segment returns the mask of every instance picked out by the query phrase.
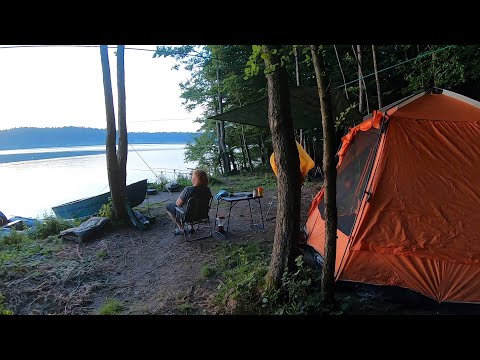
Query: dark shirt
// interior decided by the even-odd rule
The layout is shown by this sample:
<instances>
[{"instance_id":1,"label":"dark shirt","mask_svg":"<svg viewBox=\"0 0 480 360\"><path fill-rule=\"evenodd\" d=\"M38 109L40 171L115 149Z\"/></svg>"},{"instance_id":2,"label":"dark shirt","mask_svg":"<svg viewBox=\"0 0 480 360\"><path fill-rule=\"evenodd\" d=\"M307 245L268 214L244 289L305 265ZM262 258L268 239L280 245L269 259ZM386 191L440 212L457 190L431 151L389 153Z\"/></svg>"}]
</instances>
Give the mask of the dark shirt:
<instances>
[{"instance_id":1,"label":"dark shirt","mask_svg":"<svg viewBox=\"0 0 480 360\"><path fill-rule=\"evenodd\" d=\"M178 197L184 202L184 207L189 198L194 197L206 198L209 199L212 195L210 188L207 186L186 186Z\"/></svg>"}]
</instances>

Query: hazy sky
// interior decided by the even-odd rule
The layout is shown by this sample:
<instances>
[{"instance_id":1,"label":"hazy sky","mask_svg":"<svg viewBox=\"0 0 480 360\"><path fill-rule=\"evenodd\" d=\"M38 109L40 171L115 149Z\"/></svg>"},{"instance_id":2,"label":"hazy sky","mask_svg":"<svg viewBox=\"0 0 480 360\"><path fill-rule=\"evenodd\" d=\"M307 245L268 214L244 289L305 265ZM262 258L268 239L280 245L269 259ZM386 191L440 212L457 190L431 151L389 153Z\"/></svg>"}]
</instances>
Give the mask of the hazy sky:
<instances>
[{"instance_id":1,"label":"hazy sky","mask_svg":"<svg viewBox=\"0 0 480 360\"><path fill-rule=\"evenodd\" d=\"M0 130L18 127L46 127L79 126L99 128L106 128L106 121L102 73L99 48L51 47L17 48L9 49L0 47ZM169 58L152 58L153 52L125 49L125 67L127 128L129 132L196 131L200 126L192 120L201 116L201 108L188 113L181 104L179 83L189 78L189 72L184 70L171 70L176 60ZM116 60L113 49L109 49L109 55L116 115L117 115ZM156 45L127 45L126 47L156 49Z\"/></svg>"}]
</instances>

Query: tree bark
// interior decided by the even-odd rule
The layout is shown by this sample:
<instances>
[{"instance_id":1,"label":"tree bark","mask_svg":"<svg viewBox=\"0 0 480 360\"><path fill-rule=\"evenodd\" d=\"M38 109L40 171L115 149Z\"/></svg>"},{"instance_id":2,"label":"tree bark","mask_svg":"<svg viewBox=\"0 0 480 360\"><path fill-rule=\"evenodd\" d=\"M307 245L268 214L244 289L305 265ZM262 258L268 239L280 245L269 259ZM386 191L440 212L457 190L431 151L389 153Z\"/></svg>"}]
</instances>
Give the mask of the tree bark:
<instances>
[{"instance_id":1,"label":"tree bark","mask_svg":"<svg viewBox=\"0 0 480 360\"><path fill-rule=\"evenodd\" d=\"M344 83L344 88L345 94L347 99L349 99L348 94L345 77L342 66L341 65L340 59L335 45L333 45L334 47L335 52L336 56L339 66L342 76Z\"/></svg>"},{"instance_id":2,"label":"tree bark","mask_svg":"<svg viewBox=\"0 0 480 360\"><path fill-rule=\"evenodd\" d=\"M286 70L280 64L280 58L278 54L281 50L281 46L272 46L264 45L263 50L267 55L265 62L267 68L275 66L274 70L267 73L268 101L268 112L269 126L271 131L273 148L277 170L277 216L272 254L267 280L269 285L277 287L281 286L281 281L285 269L293 270L295 262L295 258L299 253L298 235L300 223L300 162L296 145L290 104L288 82ZM271 50L277 50L274 55Z\"/></svg>"},{"instance_id":3,"label":"tree bark","mask_svg":"<svg viewBox=\"0 0 480 360\"><path fill-rule=\"evenodd\" d=\"M122 195L119 183L119 178L120 176L118 162L116 154L116 128L114 107L108 51L108 45L101 45L100 50L104 90L107 128L106 145L106 150L107 170L111 196L115 213L115 216L121 219L126 219L128 216L125 209L126 199Z\"/></svg>"},{"instance_id":4,"label":"tree bark","mask_svg":"<svg viewBox=\"0 0 480 360\"><path fill-rule=\"evenodd\" d=\"M118 133L119 137L118 144L117 156L119 167L119 188L122 198L127 198L126 183L126 179L127 175L126 171L128 151L128 135L126 123L126 103L125 80L124 55L125 45L117 45L117 78L118 100Z\"/></svg>"},{"instance_id":5,"label":"tree bark","mask_svg":"<svg viewBox=\"0 0 480 360\"><path fill-rule=\"evenodd\" d=\"M311 45L312 58L316 76L321 108L324 145L323 153L324 189L325 217L326 221L325 230L325 253L324 262L322 270L322 280L320 298L323 305L333 304L334 298L335 271L337 232L336 184L335 148L334 143L335 127L330 104L330 89L325 86L324 64L322 54L318 50L318 45Z\"/></svg>"},{"instance_id":6,"label":"tree bark","mask_svg":"<svg viewBox=\"0 0 480 360\"><path fill-rule=\"evenodd\" d=\"M362 60L361 45L357 45L357 65L358 69L359 85L358 83L359 89L359 112L363 114L364 108L364 103L363 98L364 100L364 94L362 80L362 75L361 62Z\"/></svg>"},{"instance_id":7,"label":"tree bark","mask_svg":"<svg viewBox=\"0 0 480 360\"><path fill-rule=\"evenodd\" d=\"M374 68L375 77L377 90L378 104L378 109L382 108L382 100L380 82L378 72L377 61L376 50L375 45L372 45L372 52Z\"/></svg>"},{"instance_id":8,"label":"tree bark","mask_svg":"<svg viewBox=\"0 0 480 360\"><path fill-rule=\"evenodd\" d=\"M242 153L242 169L247 169L247 163L245 151L243 144L243 141L240 134L240 142L241 146L240 146Z\"/></svg>"},{"instance_id":9,"label":"tree bark","mask_svg":"<svg viewBox=\"0 0 480 360\"><path fill-rule=\"evenodd\" d=\"M422 85L422 89L425 89L424 78L423 63L420 63L420 67L419 65L420 70ZM420 49L420 45L417 45L417 56L420 55L421 51Z\"/></svg>"},{"instance_id":10,"label":"tree bark","mask_svg":"<svg viewBox=\"0 0 480 360\"><path fill-rule=\"evenodd\" d=\"M242 124L241 126L241 131L242 135L243 143L245 150L248 163L250 171L253 172L253 164L252 164L250 152L247 144L246 141L244 133L244 128Z\"/></svg>"},{"instance_id":11,"label":"tree bark","mask_svg":"<svg viewBox=\"0 0 480 360\"><path fill-rule=\"evenodd\" d=\"M233 171L237 172L237 167L234 156L233 150L230 146L228 152L228 153L231 165L232 165L233 169Z\"/></svg>"},{"instance_id":12,"label":"tree bark","mask_svg":"<svg viewBox=\"0 0 480 360\"><path fill-rule=\"evenodd\" d=\"M296 78L296 85L299 86L301 85L300 72L298 58L297 46L294 45L293 49L294 49L295 64Z\"/></svg>"},{"instance_id":13,"label":"tree bark","mask_svg":"<svg viewBox=\"0 0 480 360\"><path fill-rule=\"evenodd\" d=\"M264 148L263 139L261 135L258 138L258 142L259 148L260 158L262 165L264 165L268 162L267 161L265 158L264 152Z\"/></svg>"},{"instance_id":14,"label":"tree bark","mask_svg":"<svg viewBox=\"0 0 480 360\"><path fill-rule=\"evenodd\" d=\"M225 143L225 126L224 121L219 121L219 147L223 164L223 166L225 173L229 173L231 171L228 152L227 151ZM217 77L218 93L219 113L223 115L223 109L222 96L220 88L220 78L219 69L217 66Z\"/></svg>"}]
</instances>

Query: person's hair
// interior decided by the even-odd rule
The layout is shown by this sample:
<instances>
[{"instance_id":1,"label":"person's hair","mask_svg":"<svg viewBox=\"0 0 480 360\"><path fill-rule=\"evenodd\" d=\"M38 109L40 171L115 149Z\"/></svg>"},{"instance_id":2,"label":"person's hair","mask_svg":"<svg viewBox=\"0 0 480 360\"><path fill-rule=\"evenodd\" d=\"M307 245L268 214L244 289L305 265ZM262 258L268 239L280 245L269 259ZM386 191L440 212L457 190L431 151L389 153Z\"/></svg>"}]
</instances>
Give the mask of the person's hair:
<instances>
[{"instance_id":1,"label":"person's hair","mask_svg":"<svg viewBox=\"0 0 480 360\"><path fill-rule=\"evenodd\" d=\"M208 186L208 182L209 183L207 175L205 171L200 169L195 169L194 171L193 169L192 175L193 175L198 179L199 183L198 185L203 186Z\"/></svg>"}]
</instances>

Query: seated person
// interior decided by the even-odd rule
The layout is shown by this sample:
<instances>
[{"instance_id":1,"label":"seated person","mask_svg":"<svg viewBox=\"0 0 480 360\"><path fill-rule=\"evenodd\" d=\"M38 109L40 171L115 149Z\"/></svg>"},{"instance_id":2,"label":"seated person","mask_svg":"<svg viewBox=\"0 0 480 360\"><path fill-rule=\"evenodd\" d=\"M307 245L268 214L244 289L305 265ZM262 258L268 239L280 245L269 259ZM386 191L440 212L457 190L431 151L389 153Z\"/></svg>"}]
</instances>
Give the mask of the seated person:
<instances>
[{"instance_id":1,"label":"seated person","mask_svg":"<svg viewBox=\"0 0 480 360\"><path fill-rule=\"evenodd\" d=\"M173 202L167 204L166 207L167 212L171 219L176 223L175 234L176 235L183 233L184 230L181 224L176 218L176 213L175 206L180 207L185 206L189 198L194 197L203 197L210 198L212 195L210 188L208 186L208 178L206 172L200 169L195 169L192 173L192 177L191 179L193 186L188 186L183 189L175 203Z\"/></svg>"}]
</instances>

